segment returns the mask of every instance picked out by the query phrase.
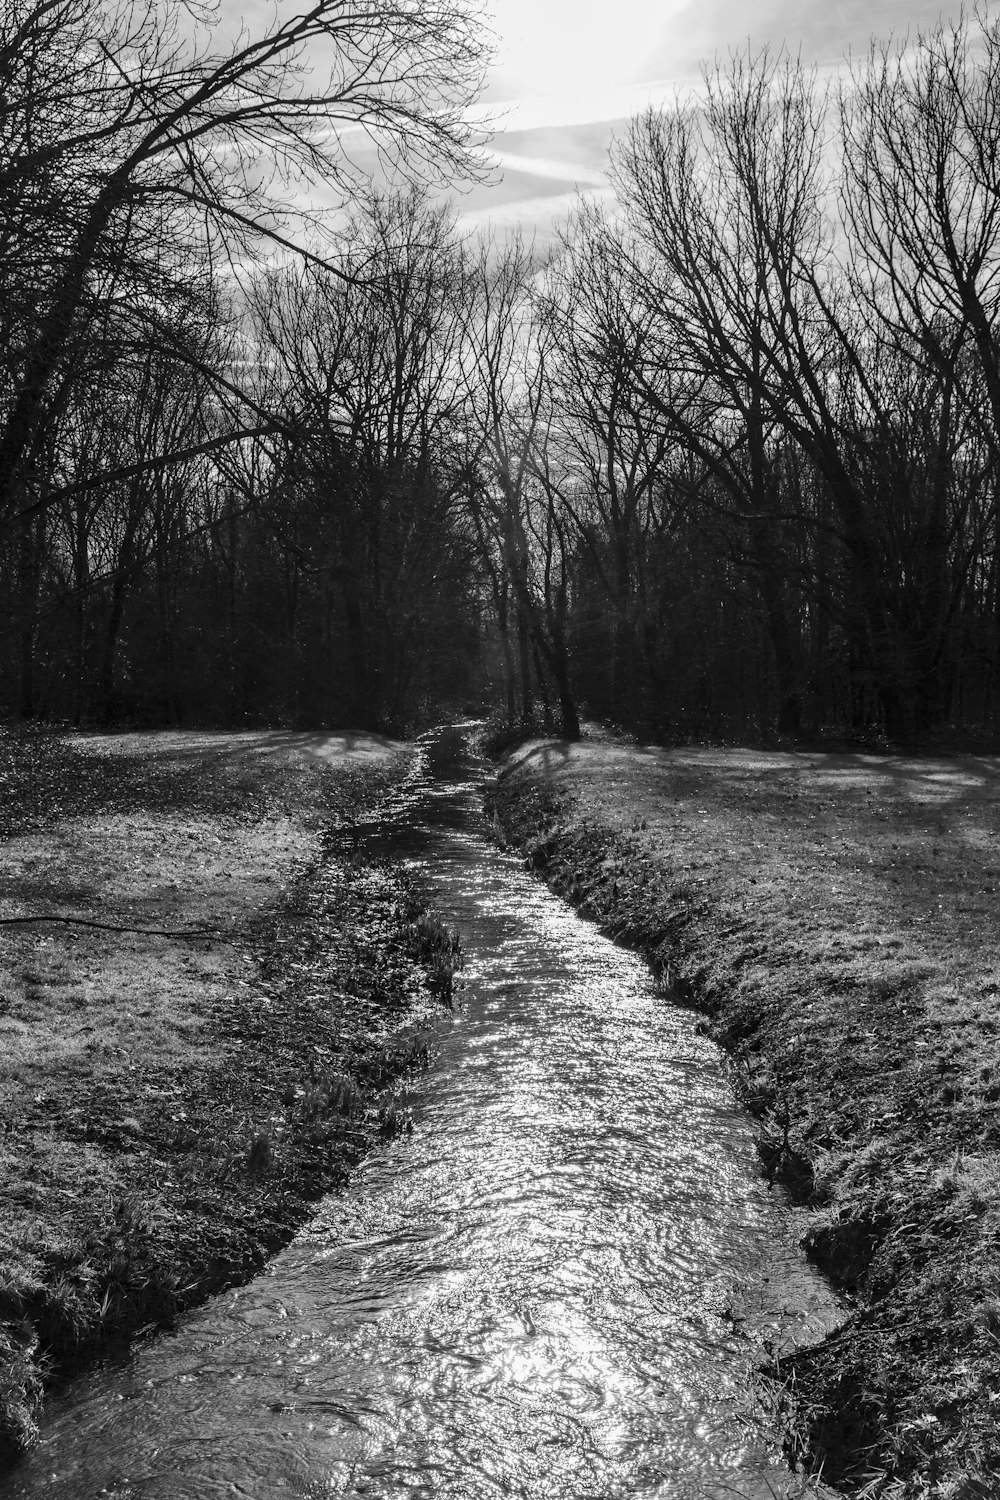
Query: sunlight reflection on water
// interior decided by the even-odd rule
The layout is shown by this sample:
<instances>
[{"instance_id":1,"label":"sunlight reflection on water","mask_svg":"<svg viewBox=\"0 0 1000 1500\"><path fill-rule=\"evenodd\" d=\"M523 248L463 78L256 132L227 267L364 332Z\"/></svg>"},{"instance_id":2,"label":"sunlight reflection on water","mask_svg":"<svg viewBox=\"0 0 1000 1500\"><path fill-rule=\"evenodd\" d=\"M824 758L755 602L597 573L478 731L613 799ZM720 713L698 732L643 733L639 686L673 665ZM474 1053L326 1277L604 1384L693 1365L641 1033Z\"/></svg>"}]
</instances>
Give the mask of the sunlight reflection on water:
<instances>
[{"instance_id":1,"label":"sunlight reflection on water","mask_svg":"<svg viewBox=\"0 0 1000 1500\"><path fill-rule=\"evenodd\" d=\"M790 1486L748 1395L749 1352L724 1314L729 1305L769 1300L760 1287L790 1267L773 1249L786 1227L757 1174L749 1131L723 1080L717 1054L687 1015L664 1004L641 961L615 947L481 836L471 783L430 780L401 802L393 839L438 913L461 931L467 967L461 1011L438 1032L436 1065L409 1090L415 1133L369 1159L346 1194L326 1200L314 1222L260 1279L186 1319L178 1333L142 1349L126 1367L80 1383L53 1407L39 1450L13 1481L12 1495L164 1500L207 1496L437 1496L468 1500L497 1495L577 1500L632 1496L779 1496ZM799 1268L801 1308L827 1316L823 1290Z\"/></svg>"}]
</instances>

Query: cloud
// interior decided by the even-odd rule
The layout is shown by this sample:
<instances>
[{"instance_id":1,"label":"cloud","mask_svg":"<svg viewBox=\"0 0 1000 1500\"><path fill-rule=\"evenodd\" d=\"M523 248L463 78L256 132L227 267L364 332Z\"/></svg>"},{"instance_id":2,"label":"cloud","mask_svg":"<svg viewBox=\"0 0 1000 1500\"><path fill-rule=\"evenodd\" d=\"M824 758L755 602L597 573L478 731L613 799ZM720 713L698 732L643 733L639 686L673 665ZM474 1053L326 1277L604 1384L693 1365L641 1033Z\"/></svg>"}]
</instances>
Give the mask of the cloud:
<instances>
[{"instance_id":1,"label":"cloud","mask_svg":"<svg viewBox=\"0 0 1000 1500\"><path fill-rule=\"evenodd\" d=\"M828 74L850 53L865 53L870 35L911 34L935 24L943 7L945 18L958 16L957 2L943 0L619 0L599 11L573 0L487 0L495 29L501 38L500 52L475 118L498 125L490 149L499 182L471 187L457 202L462 225L520 222L549 238L552 218L571 208L578 188L605 194L608 144L630 117L651 105L669 107L678 95L698 91L701 65L744 45L786 45ZM272 0L222 0L222 33L231 32L245 19L255 30L273 19ZM348 158L380 178L375 147L362 126L343 124L336 130ZM332 208L339 198L331 186L310 188L313 202ZM306 0L288 0L298 10Z\"/></svg>"},{"instance_id":2,"label":"cloud","mask_svg":"<svg viewBox=\"0 0 1000 1500\"><path fill-rule=\"evenodd\" d=\"M871 36L910 35L934 25L941 14L957 18L959 5L935 0L832 0L805 4L797 0L616 0L612 22L602 10L600 24L588 21L580 7L563 0L494 0L495 23L501 34L508 28L482 107L482 115L498 114L501 130L527 130L625 118L648 106L669 104L676 94L697 85L702 65L743 46L781 45L826 69L836 67L850 54L865 53Z\"/></svg>"},{"instance_id":3,"label":"cloud","mask_svg":"<svg viewBox=\"0 0 1000 1500\"><path fill-rule=\"evenodd\" d=\"M489 110L500 122L498 141L509 131L523 132L600 122L611 122L624 119L652 104L667 104L675 97L679 83L673 79L661 79L630 85L558 92L554 90L491 103Z\"/></svg>"},{"instance_id":4,"label":"cloud","mask_svg":"<svg viewBox=\"0 0 1000 1500\"><path fill-rule=\"evenodd\" d=\"M841 68L849 54L865 54L871 36L902 38L958 15L958 5L939 0L739 0L616 0L613 14L601 10L598 21L588 22L585 9L566 0L494 0L495 26L505 39L481 111L498 119L492 150L505 176L502 187L472 191L462 223L511 222L520 216L544 233L544 213L565 213L574 196L540 192L539 180L563 181L603 191L609 141L630 117L648 107L669 107L677 97L700 92L701 66L742 47L786 46L829 77Z\"/></svg>"},{"instance_id":5,"label":"cloud","mask_svg":"<svg viewBox=\"0 0 1000 1500\"><path fill-rule=\"evenodd\" d=\"M494 71L501 95L518 97L545 92L555 84L557 92L583 92L607 85L631 82L641 76L648 54L655 49L670 25L672 15L683 10L687 0L615 0L613 15L607 8L581 7L578 0L493 0L489 7L500 43Z\"/></svg>"},{"instance_id":6,"label":"cloud","mask_svg":"<svg viewBox=\"0 0 1000 1500\"><path fill-rule=\"evenodd\" d=\"M579 201L579 195L574 191L531 198L513 197L504 203L484 202L476 206L470 205L458 215L457 226L460 233L478 234L491 228L501 231L507 228L519 227L527 240L533 239L542 248L554 238L556 224L570 214ZM592 195L609 201L613 197L610 187L606 186L594 190Z\"/></svg>"},{"instance_id":7,"label":"cloud","mask_svg":"<svg viewBox=\"0 0 1000 1500\"><path fill-rule=\"evenodd\" d=\"M490 153L497 167L505 176L509 173L517 173L526 176L586 186L605 186L605 172L593 165L552 157L522 155L508 150L500 149Z\"/></svg>"},{"instance_id":8,"label":"cloud","mask_svg":"<svg viewBox=\"0 0 1000 1500\"><path fill-rule=\"evenodd\" d=\"M902 37L934 26L941 16L957 20L960 6L947 0L824 0L820 3L804 3L800 0L687 0L647 60L659 73L675 68L685 75L697 70L700 62L708 62L748 43L753 46L785 44L794 54L801 50L805 62L823 65L836 65L849 54L866 53L870 38Z\"/></svg>"},{"instance_id":9,"label":"cloud","mask_svg":"<svg viewBox=\"0 0 1000 1500\"><path fill-rule=\"evenodd\" d=\"M457 204L461 227L468 232L485 228L491 221L503 225L519 222L543 241L551 237L553 219L565 215L577 201L580 191L610 197L606 173L608 148L615 125L624 126L624 121L610 122L586 122L580 126L562 124L508 132L497 138L492 151L501 180L473 187Z\"/></svg>"}]
</instances>

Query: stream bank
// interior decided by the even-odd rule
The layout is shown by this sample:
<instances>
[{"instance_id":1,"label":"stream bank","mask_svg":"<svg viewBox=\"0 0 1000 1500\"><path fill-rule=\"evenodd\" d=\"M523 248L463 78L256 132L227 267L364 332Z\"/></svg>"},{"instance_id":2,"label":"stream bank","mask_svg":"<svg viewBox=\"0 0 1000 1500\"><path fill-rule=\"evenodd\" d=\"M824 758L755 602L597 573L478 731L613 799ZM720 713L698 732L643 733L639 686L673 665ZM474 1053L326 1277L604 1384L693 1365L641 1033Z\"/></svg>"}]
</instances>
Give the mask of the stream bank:
<instances>
[{"instance_id":1,"label":"stream bank","mask_svg":"<svg viewBox=\"0 0 1000 1500\"><path fill-rule=\"evenodd\" d=\"M588 743L532 742L509 756L490 799L496 830L584 913L648 958L672 998L705 1014L707 1030L731 1055L734 1084L757 1121L762 1169L814 1212L804 1243L811 1256L854 1303L838 1331L775 1362L774 1378L787 1411L790 1453L840 1487L895 1500L967 1500L996 1495L1000 1472L1000 1051L997 1022L1000 964L995 918L998 765L988 760L910 761L887 757L649 748L607 739Z\"/></svg>"},{"instance_id":2,"label":"stream bank","mask_svg":"<svg viewBox=\"0 0 1000 1500\"><path fill-rule=\"evenodd\" d=\"M3 991L0 1007L0 1464L6 1465L33 1440L43 1390L223 1289L247 1281L311 1214L318 1198L343 1182L369 1145L407 1128L393 1104L392 1081L427 1064L425 1019L448 1000L457 953L452 940L422 909L397 867L353 851L349 828L405 782L415 763L412 748L368 736L152 734L74 737L6 732L0 744L0 772L7 790L0 853Z\"/></svg>"},{"instance_id":3,"label":"stream bank","mask_svg":"<svg viewBox=\"0 0 1000 1500\"><path fill-rule=\"evenodd\" d=\"M464 749L469 725L423 737L420 771L351 831L365 857L399 860L426 901L462 935L463 979L454 1010L439 1008L430 1035L434 1068L410 1075L394 1098L413 1130L390 1130L261 1275L179 1319L174 1331L67 1385L48 1404L37 1445L9 1477L10 1500L74 1500L92 1493L176 1500L227 1494L488 1500L500 1493L523 1500L603 1500L623 1494L669 1500L796 1500L828 1489L788 1470L772 1416L750 1377L761 1339L790 1350L836 1326L840 1309L796 1246L801 1216L760 1180L750 1122L729 1088L722 1057L689 1012L666 1004L645 963L598 932L489 837L481 813L486 766Z\"/></svg>"}]
</instances>

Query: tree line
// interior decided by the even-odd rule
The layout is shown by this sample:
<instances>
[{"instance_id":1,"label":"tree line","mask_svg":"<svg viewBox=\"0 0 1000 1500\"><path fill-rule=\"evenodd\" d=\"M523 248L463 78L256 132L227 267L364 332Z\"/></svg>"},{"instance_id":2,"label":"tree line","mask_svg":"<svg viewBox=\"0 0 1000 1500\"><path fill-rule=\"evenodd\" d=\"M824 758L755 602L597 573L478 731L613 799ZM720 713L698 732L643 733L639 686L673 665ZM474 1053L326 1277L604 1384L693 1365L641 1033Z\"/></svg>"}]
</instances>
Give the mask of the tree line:
<instances>
[{"instance_id":1,"label":"tree line","mask_svg":"<svg viewBox=\"0 0 1000 1500\"><path fill-rule=\"evenodd\" d=\"M608 196L580 202L543 255L518 238L464 237L435 183L480 171L468 115L488 55L480 18L455 0L370 7L357 0L322 0L303 15L221 44L201 9L81 0L15 0L0 26L0 698L8 712L89 722L345 723L399 729L452 707L489 708L515 724L541 720L576 734L582 712L661 736L818 732L993 735L1000 711L997 492L1000 420L1000 26L982 13L900 45L878 43L834 86L787 53L745 50L708 70L696 95L634 117L612 145Z\"/></svg>"}]
</instances>

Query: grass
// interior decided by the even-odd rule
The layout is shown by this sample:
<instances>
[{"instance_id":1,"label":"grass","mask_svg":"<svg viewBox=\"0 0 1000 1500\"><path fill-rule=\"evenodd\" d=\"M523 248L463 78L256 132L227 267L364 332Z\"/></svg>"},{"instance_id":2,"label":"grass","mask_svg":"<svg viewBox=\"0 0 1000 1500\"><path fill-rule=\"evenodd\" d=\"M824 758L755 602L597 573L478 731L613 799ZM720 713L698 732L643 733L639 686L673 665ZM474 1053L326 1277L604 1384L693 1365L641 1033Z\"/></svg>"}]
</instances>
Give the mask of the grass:
<instances>
[{"instance_id":1,"label":"grass","mask_svg":"<svg viewBox=\"0 0 1000 1500\"><path fill-rule=\"evenodd\" d=\"M813 1208L807 1251L853 1299L853 1310L837 1333L776 1363L793 1457L848 1490L871 1496L964 1500L996 1494L1000 1462L1000 931L1000 761L982 757L920 758L699 749L665 751L606 740L575 745L534 741L509 758L493 800L496 822L554 883L609 930L647 953L671 997L704 1011L710 1032L731 1055L734 1083L758 1122L762 1169Z\"/></svg>"},{"instance_id":2,"label":"grass","mask_svg":"<svg viewBox=\"0 0 1000 1500\"><path fill-rule=\"evenodd\" d=\"M396 785L412 764L407 748L367 737L130 735L71 739L7 733L0 738L0 784L5 788L0 845L0 918L38 916L40 921L0 927L0 1448L7 1461L32 1440L43 1386L228 1284L244 1279L305 1220L316 1197L343 1181L370 1140L406 1127L392 1097L394 1079L427 1062L426 1017L449 991L459 957L455 941L422 911L395 869L348 854L338 830ZM150 927L183 933L209 927L208 937L150 937ZM54 916L103 921L102 929L44 920Z\"/></svg>"}]
</instances>

